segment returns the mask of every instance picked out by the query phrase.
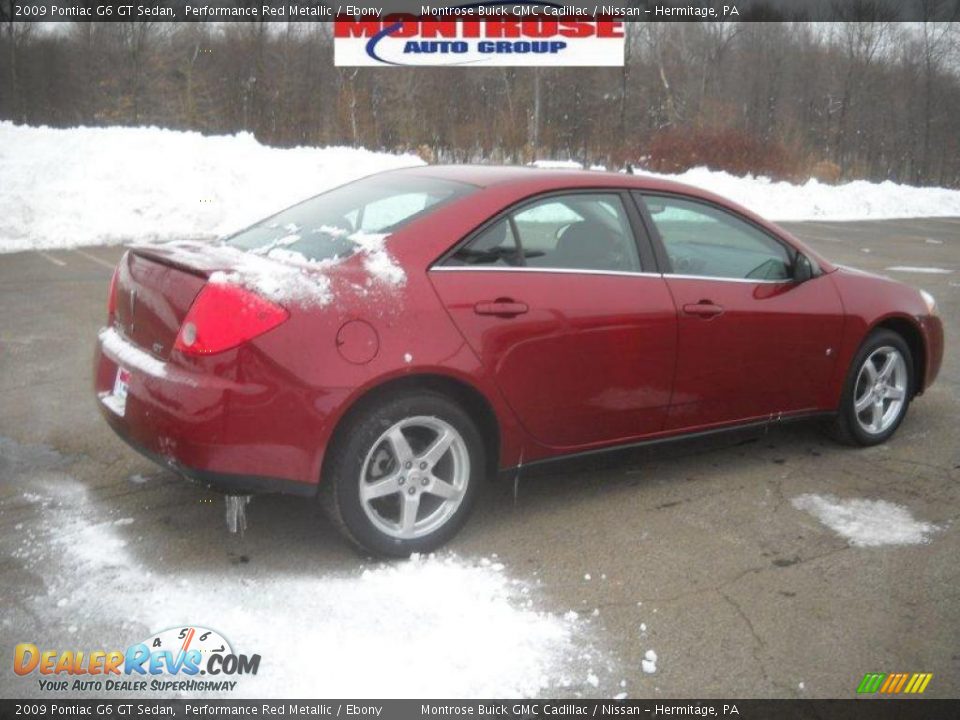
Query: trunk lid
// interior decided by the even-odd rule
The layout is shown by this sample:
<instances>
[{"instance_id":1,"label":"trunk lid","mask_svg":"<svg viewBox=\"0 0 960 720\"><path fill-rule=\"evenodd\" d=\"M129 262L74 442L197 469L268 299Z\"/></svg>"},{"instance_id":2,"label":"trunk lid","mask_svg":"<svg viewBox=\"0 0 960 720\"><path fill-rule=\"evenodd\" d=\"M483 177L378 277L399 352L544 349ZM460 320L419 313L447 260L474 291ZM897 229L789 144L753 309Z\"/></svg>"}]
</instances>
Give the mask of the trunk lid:
<instances>
[{"instance_id":1,"label":"trunk lid","mask_svg":"<svg viewBox=\"0 0 960 720\"><path fill-rule=\"evenodd\" d=\"M115 324L127 339L142 349L161 359L169 358L177 335L191 305L211 274L217 270L230 269L227 259L200 243L178 243L164 246L133 246L122 260L117 278Z\"/></svg>"}]
</instances>

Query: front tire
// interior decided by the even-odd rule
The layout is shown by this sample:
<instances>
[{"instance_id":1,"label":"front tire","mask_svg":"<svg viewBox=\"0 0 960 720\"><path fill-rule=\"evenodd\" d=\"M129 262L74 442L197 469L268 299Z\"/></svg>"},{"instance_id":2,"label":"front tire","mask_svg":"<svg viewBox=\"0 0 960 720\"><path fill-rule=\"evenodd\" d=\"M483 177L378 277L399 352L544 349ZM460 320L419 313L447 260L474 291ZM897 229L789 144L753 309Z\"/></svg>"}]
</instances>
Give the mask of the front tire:
<instances>
[{"instance_id":1,"label":"front tire","mask_svg":"<svg viewBox=\"0 0 960 720\"><path fill-rule=\"evenodd\" d=\"M901 336L889 330L879 329L870 334L854 358L845 383L838 415L833 425L833 435L840 442L851 445L870 446L885 442L895 433L907 412L914 388L914 370L911 352Z\"/></svg>"},{"instance_id":2,"label":"front tire","mask_svg":"<svg viewBox=\"0 0 960 720\"><path fill-rule=\"evenodd\" d=\"M426 391L387 398L365 408L353 417L332 448L322 481L321 498L326 512L344 535L361 549L377 555L400 557L432 551L449 541L462 527L474 503L479 485L486 472L486 461L483 442L476 425L463 409L445 396Z\"/></svg>"}]
</instances>

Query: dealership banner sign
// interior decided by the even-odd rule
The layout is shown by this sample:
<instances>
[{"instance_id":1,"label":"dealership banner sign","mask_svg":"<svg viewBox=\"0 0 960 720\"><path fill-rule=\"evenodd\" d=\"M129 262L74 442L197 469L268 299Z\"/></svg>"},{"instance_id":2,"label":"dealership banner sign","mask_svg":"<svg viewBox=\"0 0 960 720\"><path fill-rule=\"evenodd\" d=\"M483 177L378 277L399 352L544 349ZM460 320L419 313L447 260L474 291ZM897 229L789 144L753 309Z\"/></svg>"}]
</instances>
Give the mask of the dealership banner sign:
<instances>
[{"instance_id":1,"label":"dealership banner sign","mask_svg":"<svg viewBox=\"0 0 960 720\"><path fill-rule=\"evenodd\" d=\"M624 66L625 33L622 21L553 19L547 15L534 19L442 19L393 16L380 20L359 19L355 16L337 18L334 24L335 65L341 66L392 67L415 66L489 67L494 66L565 66L569 67ZM472 13L482 12L486 8L493 16L502 4L471 5ZM545 15L550 7L532 6Z\"/></svg>"}]
</instances>

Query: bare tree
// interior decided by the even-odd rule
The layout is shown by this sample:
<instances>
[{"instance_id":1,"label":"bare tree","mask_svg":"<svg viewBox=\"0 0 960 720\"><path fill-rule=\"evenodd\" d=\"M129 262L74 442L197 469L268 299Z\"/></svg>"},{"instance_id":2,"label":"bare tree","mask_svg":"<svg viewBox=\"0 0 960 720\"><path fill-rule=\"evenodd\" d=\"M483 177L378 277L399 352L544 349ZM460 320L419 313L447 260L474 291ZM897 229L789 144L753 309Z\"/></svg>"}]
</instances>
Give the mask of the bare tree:
<instances>
[{"instance_id":1,"label":"bare tree","mask_svg":"<svg viewBox=\"0 0 960 720\"><path fill-rule=\"evenodd\" d=\"M944 21L944 0L919 0L937 22L898 24L889 6L875 0L845 0L846 22L829 25L798 22L728 23L647 23L628 26L624 68L335 68L330 23L70 23L50 29L13 22L5 12L10 0L0 0L0 118L45 125L154 124L216 133L250 131L262 142L280 145L341 143L395 151L415 151L432 160L528 161L534 157L572 158L610 164L653 162L659 153L673 154L677 168L705 162L721 168L763 168L786 177L802 177L825 167L825 175L960 185L960 25ZM721 147L707 152L708 138L720 138Z\"/></svg>"}]
</instances>

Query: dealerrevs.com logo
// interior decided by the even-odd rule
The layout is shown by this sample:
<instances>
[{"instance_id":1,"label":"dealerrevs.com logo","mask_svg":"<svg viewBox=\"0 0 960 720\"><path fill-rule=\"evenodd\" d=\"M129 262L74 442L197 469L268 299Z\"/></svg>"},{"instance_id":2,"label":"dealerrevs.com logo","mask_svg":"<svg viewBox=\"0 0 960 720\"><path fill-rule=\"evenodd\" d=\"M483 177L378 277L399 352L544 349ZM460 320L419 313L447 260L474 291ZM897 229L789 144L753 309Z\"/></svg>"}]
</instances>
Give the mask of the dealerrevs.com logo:
<instances>
[{"instance_id":1,"label":"dealerrevs.com logo","mask_svg":"<svg viewBox=\"0 0 960 720\"><path fill-rule=\"evenodd\" d=\"M624 30L622 21L553 19L427 19L401 15L391 15L382 20L362 20L340 17L335 22L335 65L340 66L451 66L468 67L513 66L622 66L624 62ZM469 6L474 13L485 5ZM542 13L545 8L537 6Z\"/></svg>"},{"instance_id":2,"label":"dealerrevs.com logo","mask_svg":"<svg viewBox=\"0 0 960 720\"><path fill-rule=\"evenodd\" d=\"M259 654L248 655L235 653L228 641L216 631L198 625L167 629L122 650L42 649L33 643L21 643L15 646L13 671L21 677L36 676L40 691L56 693L85 691L100 692L230 692L236 688L238 676L258 674L261 658Z\"/></svg>"}]
</instances>

